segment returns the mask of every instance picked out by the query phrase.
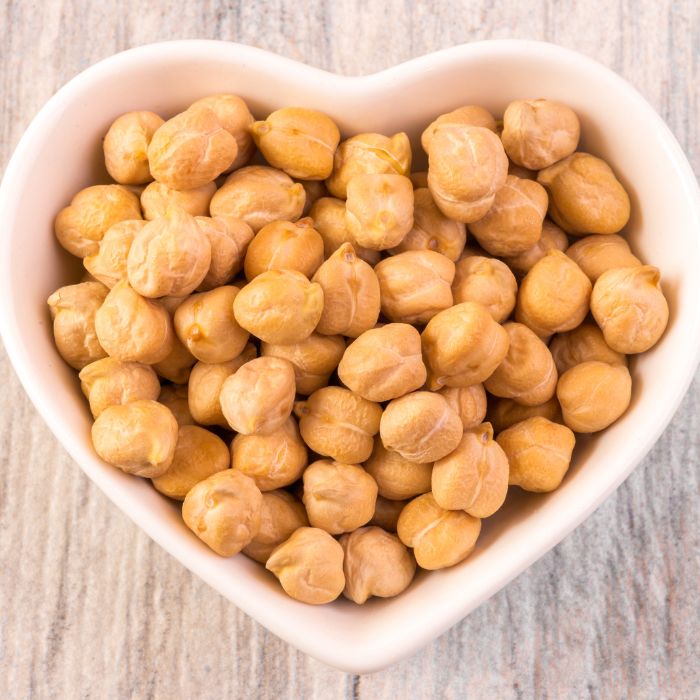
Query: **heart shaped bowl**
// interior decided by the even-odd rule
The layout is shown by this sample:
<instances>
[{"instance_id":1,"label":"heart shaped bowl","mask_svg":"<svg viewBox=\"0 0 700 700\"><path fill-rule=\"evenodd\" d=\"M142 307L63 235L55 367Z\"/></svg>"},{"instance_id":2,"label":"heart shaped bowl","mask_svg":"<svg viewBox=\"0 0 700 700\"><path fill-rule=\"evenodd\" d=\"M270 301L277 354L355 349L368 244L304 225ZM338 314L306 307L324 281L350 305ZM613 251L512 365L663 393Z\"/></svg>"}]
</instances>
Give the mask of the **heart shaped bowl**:
<instances>
[{"instance_id":1,"label":"heart shaped bowl","mask_svg":"<svg viewBox=\"0 0 700 700\"><path fill-rule=\"evenodd\" d=\"M624 479L656 441L677 408L694 374L700 345L700 199L694 174L669 129L644 99L620 77L588 58L550 44L515 41L489 41L451 48L366 77L341 77L250 47L214 41L181 41L144 46L110 57L79 74L49 100L28 128L9 163L0 192L0 318L3 341L24 387L47 424L86 474L141 528L192 571L274 633L314 657L348 672L371 672L408 655L450 627L539 558L586 518ZM183 525L178 507L157 493L148 483L104 464L89 444L91 418L75 373L64 364L54 347L46 299L53 290L80 278L79 264L58 247L53 235L52 219L78 189L107 179L101 163L101 139L115 116L133 109L150 109L165 116L175 114L197 98L222 91L242 95L257 116L286 105L308 106L330 113L344 133L406 131L411 138L420 170L419 133L437 115L469 102L482 105L499 115L511 99L541 96L568 103L582 119L583 149L603 157L611 163L632 197L633 215L626 232L635 252L659 267L672 316L665 336L651 352L632 361L634 388L631 406L622 419L596 438L579 441L572 468L559 491L541 497L513 490L501 512L486 521L475 552L460 566L418 577L408 591L394 600L373 599L361 608L343 599L323 608L304 605L287 597L269 572L243 556L223 560L209 550Z\"/></svg>"}]
</instances>

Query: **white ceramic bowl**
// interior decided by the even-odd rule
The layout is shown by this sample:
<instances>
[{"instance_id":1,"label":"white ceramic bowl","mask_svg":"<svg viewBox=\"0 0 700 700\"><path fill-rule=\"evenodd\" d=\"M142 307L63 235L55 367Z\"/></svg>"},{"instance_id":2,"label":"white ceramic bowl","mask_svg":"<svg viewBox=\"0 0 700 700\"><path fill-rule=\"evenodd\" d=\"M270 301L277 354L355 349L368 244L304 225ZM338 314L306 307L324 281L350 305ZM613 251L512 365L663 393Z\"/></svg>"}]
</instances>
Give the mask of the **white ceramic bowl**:
<instances>
[{"instance_id":1,"label":"white ceramic bowl","mask_svg":"<svg viewBox=\"0 0 700 700\"><path fill-rule=\"evenodd\" d=\"M694 174L669 129L644 99L621 78L587 57L544 43L509 41L482 42L449 49L367 77L340 77L246 46L208 41L183 41L146 46L121 53L89 68L66 85L43 108L25 133L8 167L0 190L0 322L5 345L22 383L45 421L88 476L153 539L236 605L283 639L330 665L355 673L375 670L408 655L450 627L560 541L610 494L649 450L671 418L692 378L700 345L700 200ZM362 608L343 600L321 607L306 606L287 598L271 575L243 556L222 560L188 532L176 508L143 481L103 464L89 444L90 417L75 374L62 362L53 345L46 299L55 288L77 280L79 266L54 242L52 219L78 189L106 178L101 163L101 138L116 115L132 109L148 109L170 116L200 96L229 91L243 96L259 116L284 105L302 105L327 111L346 133L408 131L418 155L420 130L437 115L466 103L478 103L500 114L511 99L542 96L569 103L582 119L583 148L609 160L632 196L633 215L627 231L634 251L660 268L672 312L668 332L653 351L633 362L634 390L631 408L610 430L576 448L575 464L561 488L549 496L512 495L502 511L486 521L475 553L463 565L418 577L410 589L396 600L372 600Z\"/></svg>"}]
</instances>

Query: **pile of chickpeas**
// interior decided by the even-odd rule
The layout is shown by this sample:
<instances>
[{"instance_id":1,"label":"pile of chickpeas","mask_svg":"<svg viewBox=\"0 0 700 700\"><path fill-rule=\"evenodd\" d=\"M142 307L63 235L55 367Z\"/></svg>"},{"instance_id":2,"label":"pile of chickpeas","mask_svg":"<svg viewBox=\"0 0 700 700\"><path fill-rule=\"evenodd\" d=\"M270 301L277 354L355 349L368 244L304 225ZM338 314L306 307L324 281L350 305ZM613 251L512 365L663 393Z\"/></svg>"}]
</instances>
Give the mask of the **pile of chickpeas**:
<instances>
[{"instance_id":1,"label":"pile of chickpeas","mask_svg":"<svg viewBox=\"0 0 700 700\"><path fill-rule=\"evenodd\" d=\"M452 566L468 557L477 542L482 520L499 511L511 486L538 493L556 490L569 468L577 434L601 431L627 411L633 387L626 356L649 350L663 334L669 313L656 268L640 262L621 233L630 217L630 197L606 161L578 150L580 121L568 106L544 99L513 101L499 122L483 107L469 105L440 116L421 134L428 172L411 172L412 152L407 134L360 133L344 140L331 117L309 108L282 108L256 122L241 97L219 94L201 99L167 121L149 111L124 113L111 124L103 142L106 169L114 182L81 189L54 220L59 244L84 262L84 281L58 289L48 300L58 352L78 373L94 419L91 436L97 455L116 468L151 480L157 491L182 503L182 518L193 533L223 558L242 553L265 565L291 597L310 604L328 603L342 594L359 605L372 596L393 597L409 587L418 566L429 571Z\"/></svg>"}]
</instances>

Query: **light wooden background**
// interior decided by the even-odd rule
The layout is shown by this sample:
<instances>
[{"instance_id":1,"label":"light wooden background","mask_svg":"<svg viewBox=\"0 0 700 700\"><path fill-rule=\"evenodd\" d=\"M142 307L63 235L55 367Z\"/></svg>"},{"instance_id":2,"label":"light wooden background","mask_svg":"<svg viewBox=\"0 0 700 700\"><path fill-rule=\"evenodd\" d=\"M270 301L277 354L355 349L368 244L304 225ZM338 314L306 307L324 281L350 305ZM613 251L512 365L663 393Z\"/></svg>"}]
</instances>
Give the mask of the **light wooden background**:
<instances>
[{"instance_id":1,"label":"light wooden background","mask_svg":"<svg viewBox=\"0 0 700 700\"><path fill-rule=\"evenodd\" d=\"M380 673L359 677L342 674L293 650L238 611L153 544L92 485L59 446L32 408L0 347L0 698L15 698L271 698L385 698L696 698L700 696L700 385L697 378L671 426L649 456L620 489L573 535L456 627L412 658ZM233 2L104 2L49 0L40 3L4 0L0 5L0 168L5 164L22 131L47 98L70 77L101 58L134 45L173 38L218 38L253 44L329 70L354 74L371 72L442 47L485 38L529 38L550 40L592 56L628 78L663 115L700 173L700 5L697 0L476 1L472 2L320 2L293 0Z\"/></svg>"}]
</instances>

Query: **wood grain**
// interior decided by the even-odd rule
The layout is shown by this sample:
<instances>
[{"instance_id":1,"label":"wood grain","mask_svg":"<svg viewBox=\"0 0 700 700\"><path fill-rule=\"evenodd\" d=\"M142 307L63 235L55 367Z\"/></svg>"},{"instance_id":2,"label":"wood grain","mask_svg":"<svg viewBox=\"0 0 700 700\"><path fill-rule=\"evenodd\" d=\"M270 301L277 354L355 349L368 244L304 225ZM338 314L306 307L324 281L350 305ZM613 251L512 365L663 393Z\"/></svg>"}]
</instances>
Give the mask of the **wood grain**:
<instances>
[{"instance_id":1,"label":"wood grain","mask_svg":"<svg viewBox=\"0 0 700 700\"><path fill-rule=\"evenodd\" d=\"M289 648L199 581L143 535L93 486L59 446L28 401L4 355L0 354L0 698L377 698L697 698L700 685L700 617L698 601L700 574L700 384L697 378L673 422L646 460L597 512L552 552L449 632L410 659L374 675L358 677L337 672ZM93 62L127 47L172 38L218 38L256 45L339 73L369 73L442 47L485 38L528 38L552 41L592 56L627 77L663 115L700 173L700 6L696 0L638 0L569 2L512 0L464 2L329 2L278 0L267 2L75 2L52 0L43 4L7 0L0 8L0 90L4 106L0 123L0 162L2 168L31 117L60 85Z\"/></svg>"}]
</instances>

